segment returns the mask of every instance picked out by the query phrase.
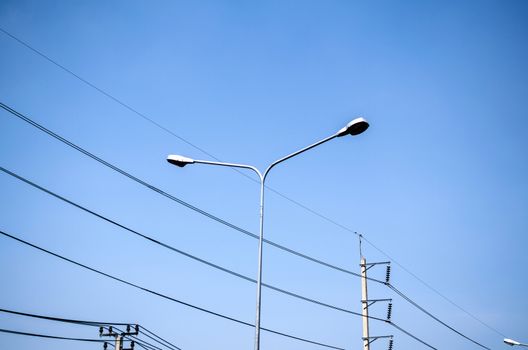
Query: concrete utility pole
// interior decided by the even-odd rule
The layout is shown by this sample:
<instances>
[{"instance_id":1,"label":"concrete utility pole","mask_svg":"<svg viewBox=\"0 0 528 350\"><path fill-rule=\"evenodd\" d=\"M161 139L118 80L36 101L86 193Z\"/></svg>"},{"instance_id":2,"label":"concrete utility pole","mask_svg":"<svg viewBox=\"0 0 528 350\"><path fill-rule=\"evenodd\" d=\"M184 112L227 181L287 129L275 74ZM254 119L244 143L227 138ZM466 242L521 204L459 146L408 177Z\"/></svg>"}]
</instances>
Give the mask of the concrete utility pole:
<instances>
[{"instance_id":1,"label":"concrete utility pole","mask_svg":"<svg viewBox=\"0 0 528 350\"><path fill-rule=\"evenodd\" d=\"M363 332L363 338L364 350L370 350L369 322L368 313L368 301L367 278L367 270L366 259L361 255L360 265L361 271L362 303L362 310Z\"/></svg>"},{"instance_id":2,"label":"concrete utility pole","mask_svg":"<svg viewBox=\"0 0 528 350\"><path fill-rule=\"evenodd\" d=\"M118 335L115 340L115 350L122 350L123 342L123 336L119 335Z\"/></svg>"}]
</instances>

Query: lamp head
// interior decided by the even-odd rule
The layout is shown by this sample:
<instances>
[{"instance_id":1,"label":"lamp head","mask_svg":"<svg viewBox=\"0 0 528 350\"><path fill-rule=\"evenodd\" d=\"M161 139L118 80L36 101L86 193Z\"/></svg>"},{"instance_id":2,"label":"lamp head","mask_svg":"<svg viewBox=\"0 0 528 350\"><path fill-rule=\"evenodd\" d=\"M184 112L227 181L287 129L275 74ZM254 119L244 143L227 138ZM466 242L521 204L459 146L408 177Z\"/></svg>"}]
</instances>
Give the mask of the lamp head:
<instances>
[{"instance_id":1,"label":"lamp head","mask_svg":"<svg viewBox=\"0 0 528 350\"><path fill-rule=\"evenodd\" d=\"M504 340L504 344L505 343L511 346L518 345L522 344L516 341L511 339L505 338Z\"/></svg>"},{"instance_id":2,"label":"lamp head","mask_svg":"<svg viewBox=\"0 0 528 350\"><path fill-rule=\"evenodd\" d=\"M369 126L369 123L364 118L360 117L358 117L350 122L344 127L342 129L338 131L337 136L339 137L347 135L355 136L360 134L367 130Z\"/></svg>"},{"instance_id":3,"label":"lamp head","mask_svg":"<svg viewBox=\"0 0 528 350\"><path fill-rule=\"evenodd\" d=\"M167 157L167 161L170 163L179 167L183 167L188 164L193 164L194 162L194 160L190 158L185 157L180 155L170 155Z\"/></svg>"}]
</instances>

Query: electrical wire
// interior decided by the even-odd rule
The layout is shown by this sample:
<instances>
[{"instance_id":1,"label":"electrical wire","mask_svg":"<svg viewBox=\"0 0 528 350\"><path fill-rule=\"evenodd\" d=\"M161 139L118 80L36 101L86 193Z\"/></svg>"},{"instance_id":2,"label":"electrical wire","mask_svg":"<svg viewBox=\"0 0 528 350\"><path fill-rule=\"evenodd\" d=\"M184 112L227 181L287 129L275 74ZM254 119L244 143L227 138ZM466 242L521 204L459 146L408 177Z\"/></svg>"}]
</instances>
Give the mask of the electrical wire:
<instances>
[{"instance_id":1,"label":"electrical wire","mask_svg":"<svg viewBox=\"0 0 528 350\"><path fill-rule=\"evenodd\" d=\"M205 260L180 250L167 244L158 241L153 238L138 232L84 207L61 196L30 181L0 166L0 170L32 186L45 192L74 206L132 233L185 256L232 275L251 282L256 283L256 280ZM489 348L474 340L444 322L416 303L392 285L376 279L375 281L386 285L408 302L438 322L459 335L472 342L484 348L489 350ZM356 312L332 305L313 299L264 283L261 284L268 288L287 295L328 308L362 317L362 314ZM371 317L379 321L385 320Z\"/></svg>"},{"instance_id":2,"label":"electrical wire","mask_svg":"<svg viewBox=\"0 0 528 350\"><path fill-rule=\"evenodd\" d=\"M408 331L407 331L396 324L390 321L387 321L391 326L397 329L403 333L419 342L428 347L434 350L438 350L438 349L429 344Z\"/></svg>"},{"instance_id":3,"label":"electrical wire","mask_svg":"<svg viewBox=\"0 0 528 350\"><path fill-rule=\"evenodd\" d=\"M111 326L115 329L122 333L125 333L115 325L124 326L136 325L132 323L115 323L107 322L91 321L61 318L36 314L17 311L0 308L0 312L16 315L47 320L51 321L74 324L87 326L98 327L102 326L106 329L110 330L109 326ZM145 336L161 344L174 350L181 350L180 348L168 342L169 345L161 343L160 341L151 336L147 334L142 334ZM162 350L160 348L153 345L143 340L138 338L139 339L133 339L142 342L158 350ZM146 330L150 333L161 339L163 339L153 333L153 332ZM147 329L137 324L138 327L144 330Z\"/></svg>"},{"instance_id":4,"label":"electrical wire","mask_svg":"<svg viewBox=\"0 0 528 350\"><path fill-rule=\"evenodd\" d=\"M0 27L2 32L39 55L72 75L129 110L193 147L210 156L216 160L220 160L211 154L188 141L131 107L68 69L9 33ZM486 324L456 304L433 288L417 276L411 272L365 238L364 238L369 244L393 261L407 272L417 279L427 287L487 327L501 335L504 335L495 329ZM337 270L358 276L360 275L313 258L268 240L263 240L267 243L278 248L298 256ZM463 334L440 320L397 290L392 286L388 286L403 298L434 319L440 323L463 337L484 348L490 349ZM256 238L259 237L228 222L178 199L179 203L184 205L232 228ZM326 220L346 230L356 234L358 233L315 211L300 203L268 187L270 190L293 203ZM360 314L311 299L263 283L262 285L282 293L290 295L311 302L341 311L360 315ZM125 172L117 168L97 157L91 157L97 160L115 170L152 189L161 194L160 190L142 181L137 178L128 176ZM59 140L71 146L87 155L92 155L59 136ZM255 280L232 271L231 272L225 271L256 283ZM0 102L1 107L12 113L17 112ZM40 128L38 124L22 118L24 120L46 132L48 129ZM47 133L57 138L58 134ZM217 268L224 269L219 266L212 264ZM243 175L252 178L240 172Z\"/></svg>"},{"instance_id":5,"label":"electrical wire","mask_svg":"<svg viewBox=\"0 0 528 350\"><path fill-rule=\"evenodd\" d=\"M73 206L114 225L124 230L147 240L179 254L241 279L254 283L258 282L250 277L226 268L181 250L161 241L157 240L152 237L130 228L83 206L53 192L11 171L0 166L0 171L1 171L23 182ZM361 314L341 307L336 306L297 294L263 282L262 285L267 288L292 297L335 310L347 313L361 316ZM384 282L374 279L370 279L383 284Z\"/></svg>"},{"instance_id":6,"label":"electrical wire","mask_svg":"<svg viewBox=\"0 0 528 350\"><path fill-rule=\"evenodd\" d=\"M136 177L114 165L100 158L68 140L39 124L28 117L13 109L0 101L0 107L22 120L69 146L113 170L146 187L155 192L211 219L255 239L259 239L259 236L251 232L237 226L208 212L186 202L148 183ZM263 242L282 250L297 256L332 269L352 275L359 276L357 273L331 264L299 252L264 238Z\"/></svg>"},{"instance_id":7,"label":"electrical wire","mask_svg":"<svg viewBox=\"0 0 528 350\"><path fill-rule=\"evenodd\" d=\"M258 239L258 236L252 233L202 210L151 185L118 168L56 134L4 104L0 102L0 106L7 111L77 150L118 172L151 189L171 199L216 221L224 224L254 238ZM313 258L271 241L264 239L264 242L295 255L331 268L340 271L359 277L360 275L351 271L329 264L321 260ZM262 285L273 290L317 304L337 310L354 314L354 312L328 304L304 297L298 294L286 291L263 283ZM194 257L193 258L223 271L255 283L255 280L201 259ZM488 348L470 338L435 318L437 321L446 326L465 338L484 348ZM174 248L150 238L147 239L174 250ZM181 254L191 257L190 254L184 253L180 251ZM370 244L372 243L363 236L364 240ZM145 238L147 237L134 231L135 233ZM374 280L379 283L384 283L378 280ZM123 225L118 225L126 229Z\"/></svg>"},{"instance_id":8,"label":"electrical wire","mask_svg":"<svg viewBox=\"0 0 528 350\"><path fill-rule=\"evenodd\" d=\"M70 259L56 253L50 251L26 241L22 239L0 230L0 234L1 234L18 242L36 249L83 268L117 281L135 288L160 297L180 304L197 310L247 326L254 327L254 325L248 322L243 321L200 307L191 304L152 290L146 288L111 275L96 269ZM340 350L345 350L345 349L330 345L299 337L267 328L261 326L261 329L274 334L279 335L304 342L329 348ZM436 349L412 334L411 332L407 331L388 320L372 316L367 316L367 318L378 321L388 323L410 336L414 339L428 346L433 349ZM360 316L363 314L354 313ZM157 337L163 340L164 339L158 336ZM140 326L140 328L146 329L145 328ZM165 342L170 343L165 340Z\"/></svg>"},{"instance_id":9,"label":"electrical wire","mask_svg":"<svg viewBox=\"0 0 528 350\"><path fill-rule=\"evenodd\" d=\"M144 332L151 334L153 338L154 337L158 339L158 343L164 343L174 348L179 349L179 348L175 346L175 345L161 337L148 329L140 325L140 329L144 330L143 334L148 337L151 338Z\"/></svg>"},{"instance_id":10,"label":"electrical wire","mask_svg":"<svg viewBox=\"0 0 528 350\"><path fill-rule=\"evenodd\" d=\"M205 313L240 324L251 327L255 327L253 324L216 312L180 300L162 293L149 289L138 284L133 283L78 262L26 241L1 230L0 233L1 234L18 242L31 247L40 251L56 257L62 260L78 266L121 283L135 288L151 294ZM346 349L301 337L274 330L269 328L261 327L262 330L278 335L303 342L321 346L338 350L344 350Z\"/></svg>"},{"instance_id":11,"label":"electrical wire","mask_svg":"<svg viewBox=\"0 0 528 350\"><path fill-rule=\"evenodd\" d=\"M0 332L13 334L20 335L36 337L53 339L64 340L76 341L87 342L93 342L102 343L106 342L104 340L96 339L80 338L68 337L49 335L33 333L24 332L12 330L4 329L0 329Z\"/></svg>"},{"instance_id":12,"label":"electrical wire","mask_svg":"<svg viewBox=\"0 0 528 350\"><path fill-rule=\"evenodd\" d=\"M0 233L7 237L61 259L89 270L131 286L172 301L224 318L232 321L250 326L254 326L249 323L242 321L201 308L181 301L154 291L153 291L118 278L97 270L42 248L0 230ZM393 322L374 316L367 316L368 319L388 323L395 327L404 333L410 336L421 343L426 345L433 349L436 349L416 336L400 327L395 325ZM284 333L261 327L264 330L275 334L310 343L335 349L341 349L337 347L316 342ZM1 311L6 311L12 313L27 315L34 317L72 322L70 321L79 322L75 320L52 318L44 316L28 314L9 310L2 309ZM177 349L180 349L171 343L142 326L138 326L142 329L145 330L160 339L169 344ZM351 312L351 313L359 316L363 316L362 314Z\"/></svg>"},{"instance_id":13,"label":"electrical wire","mask_svg":"<svg viewBox=\"0 0 528 350\"><path fill-rule=\"evenodd\" d=\"M206 150L187 140L161 124L106 91L98 87L58 62L6 30L0 27L0 31L9 37L62 70L66 72L85 84L142 118L153 125L173 136L190 146L217 161L222 161ZM466 310L415 274L370 241L364 238L371 246L387 257L411 276L417 280L426 287L445 300L490 330L506 339L506 335L478 318L470 312ZM296 205L314 215L346 231L353 233L357 235L357 232L353 230L293 199L272 188L265 186L268 189L288 201ZM254 182L258 182L253 178L236 168L229 168ZM346 269L341 272L350 273Z\"/></svg>"},{"instance_id":14,"label":"electrical wire","mask_svg":"<svg viewBox=\"0 0 528 350\"><path fill-rule=\"evenodd\" d=\"M10 171L0 166L0 170L30 185L70 204L78 208L104 220L132 233L173 251L214 268L250 282L256 283L256 280L244 275L215 264L208 261L185 252L132 229L104 216L84 207L26 179L21 176ZM264 283L262 283L263 286L276 291L302 300L332 309L354 315L362 316L362 314L313 299ZM374 281L384 284L410 303L435 320L461 336L484 348L489 349L476 341L470 338L461 332L448 325L417 304L393 286L382 281L374 279ZM380 321L385 321L384 319L373 317L370 318Z\"/></svg>"},{"instance_id":15,"label":"electrical wire","mask_svg":"<svg viewBox=\"0 0 528 350\"><path fill-rule=\"evenodd\" d=\"M127 334L122 330L117 327L113 327L113 328L121 333L122 337L128 340L134 341L136 343L141 343L147 347L151 350L163 350L163 349L146 341L145 341L134 335ZM178 350L182 350L179 347Z\"/></svg>"},{"instance_id":16,"label":"electrical wire","mask_svg":"<svg viewBox=\"0 0 528 350\"><path fill-rule=\"evenodd\" d=\"M174 350L180 350L182 349L170 343L167 346L167 344L144 332L143 331L143 336L144 336L154 341L163 346L164 346L169 349Z\"/></svg>"},{"instance_id":17,"label":"electrical wire","mask_svg":"<svg viewBox=\"0 0 528 350\"><path fill-rule=\"evenodd\" d=\"M405 300L424 313L442 325L464 338L477 345L485 349L490 350L490 348L485 346L473 339L464 334L453 327L444 322L422 307L403 293L395 287L389 284L387 284L388 287Z\"/></svg>"},{"instance_id":18,"label":"electrical wire","mask_svg":"<svg viewBox=\"0 0 528 350\"><path fill-rule=\"evenodd\" d=\"M110 325L121 325L123 326L130 325L130 323L114 323L94 321L89 321L69 319L41 315L17 311L0 308L0 312L23 316L48 320L53 321L67 323L77 324L97 327L101 326Z\"/></svg>"}]
</instances>

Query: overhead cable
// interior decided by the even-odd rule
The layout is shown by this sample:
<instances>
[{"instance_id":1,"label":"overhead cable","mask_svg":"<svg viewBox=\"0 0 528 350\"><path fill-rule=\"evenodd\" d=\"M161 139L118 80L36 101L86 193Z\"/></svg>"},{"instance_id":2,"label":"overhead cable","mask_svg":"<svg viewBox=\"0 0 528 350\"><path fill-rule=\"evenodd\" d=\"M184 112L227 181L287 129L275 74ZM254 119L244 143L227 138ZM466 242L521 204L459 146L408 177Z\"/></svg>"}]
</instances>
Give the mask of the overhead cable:
<instances>
[{"instance_id":1,"label":"overhead cable","mask_svg":"<svg viewBox=\"0 0 528 350\"><path fill-rule=\"evenodd\" d=\"M148 333L153 337L157 338L159 343L164 343L177 349L179 349L179 348L170 342L165 339L161 337L155 333L144 327L140 325L140 329L142 329L144 335L150 338L151 337L146 334Z\"/></svg>"},{"instance_id":2,"label":"overhead cable","mask_svg":"<svg viewBox=\"0 0 528 350\"><path fill-rule=\"evenodd\" d=\"M10 171L0 166L0 170L28 184L91 214L96 216L123 229L185 256L232 275L251 282L256 283L256 280L244 275L215 264L203 259L161 242L153 238L125 226L65 198L26 179L21 176ZM489 348L472 339L436 317L405 295L394 286L379 280L373 280L386 285L408 302L438 322L461 336L482 347L489 350ZM268 288L287 295L328 308L362 317L362 314L313 299L264 283L262 285ZM373 317L370 318L380 321L385 321L384 319Z\"/></svg>"},{"instance_id":3,"label":"overhead cable","mask_svg":"<svg viewBox=\"0 0 528 350\"><path fill-rule=\"evenodd\" d=\"M226 268L191 254L160 241L152 237L130 228L109 218L76 203L41 186L11 171L0 166L0 171L1 171L42 191L75 207L93 215L124 230L147 240L179 254L204 264L231 275L256 284L256 280L250 277ZM264 287L295 298L339 311L360 316L362 314L340 307L336 306L297 294L266 283L261 283ZM374 279L370 279L382 283L384 282Z\"/></svg>"},{"instance_id":4,"label":"overhead cable","mask_svg":"<svg viewBox=\"0 0 528 350\"><path fill-rule=\"evenodd\" d=\"M388 287L405 300L418 309L442 325L464 338L484 349L491 350L489 347L485 346L473 339L444 322L411 299L395 287L389 284L387 284Z\"/></svg>"},{"instance_id":5,"label":"overhead cable","mask_svg":"<svg viewBox=\"0 0 528 350\"><path fill-rule=\"evenodd\" d=\"M49 62L105 96L162 130L217 161L222 161L204 149L175 133L175 132L159 123L106 91L100 88L93 83L82 77L50 57L14 35L6 30L0 27L1 32ZM490 330L503 337L506 338L504 334L480 319L459 305L404 266L370 241L364 238L371 246L387 257L419 282L439 296ZM288 201L298 206L312 214L346 231L357 234L357 232L342 224L328 217L289 197L272 188L266 186L266 188ZM253 178L236 168L229 168L254 182L258 182Z\"/></svg>"},{"instance_id":6,"label":"overhead cable","mask_svg":"<svg viewBox=\"0 0 528 350\"><path fill-rule=\"evenodd\" d=\"M125 332L117 327L113 327L113 328L122 334L123 338L133 341L139 344L140 343L150 350L163 350L163 349L146 341L141 339L137 336L128 334L125 334ZM173 349L169 347L165 345L166 348ZM179 350L183 349L177 348L175 349Z\"/></svg>"},{"instance_id":7,"label":"overhead cable","mask_svg":"<svg viewBox=\"0 0 528 350\"><path fill-rule=\"evenodd\" d=\"M243 321L205 309L176 299L158 292L153 291L144 287L140 286L103 272L60 255L40 247L0 230L0 234L36 249L76 265L91 271L122 283L155 295L180 304L232 321L241 324L253 327L253 325L247 322ZM271 333L279 335L305 342L329 348L344 350L344 349L337 347L317 342L266 328L261 327L261 329ZM413 338L433 349L436 349L414 335L410 332L405 330L394 323L385 319L372 316L368 316L369 319L378 321L388 323ZM160 337L156 335L158 338L174 346L174 345ZM363 315L353 312L352 313L363 317ZM140 326L140 328L145 329L144 327Z\"/></svg>"},{"instance_id":8,"label":"overhead cable","mask_svg":"<svg viewBox=\"0 0 528 350\"><path fill-rule=\"evenodd\" d=\"M413 334L411 332L407 331L396 324L392 322L388 322L391 326L397 329L403 333L419 342L428 347L434 350L439 350L428 343L423 340L419 338Z\"/></svg>"},{"instance_id":9,"label":"overhead cable","mask_svg":"<svg viewBox=\"0 0 528 350\"><path fill-rule=\"evenodd\" d=\"M19 331L4 329L0 329L0 332L13 334L20 335L36 337L45 338L74 341L87 342L93 342L102 343L106 342L105 340L97 339L80 338L68 337L49 335L43 334L31 333Z\"/></svg>"},{"instance_id":10,"label":"overhead cable","mask_svg":"<svg viewBox=\"0 0 528 350\"><path fill-rule=\"evenodd\" d=\"M231 223L176 197L140 179L112 164L102 159L50 130L1 102L0 107L17 117L67 145L126 177L180 204L211 219L255 239L259 239L259 236L253 233ZM297 256L332 269L352 275L359 276L357 273L337 266L309 256L264 238L263 242L282 250Z\"/></svg>"},{"instance_id":11,"label":"overhead cable","mask_svg":"<svg viewBox=\"0 0 528 350\"><path fill-rule=\"evenodd\" d=\"M81 320L64 318L55 317L36 314L0 308L0 312L7 313L15 315L28 317L40 319L57 322L67 323L87 326L98 327L103 326L104 328L108 328L111 326L116 329L122 333L125 333L116 326L128 326L135 323L117 323L94 321ZM167 344L162 344L166 347L170 348L174 350L182 350L170 342L164 340ZM156 350L160 350L161 349L139 338L135 337L135 341L142 342L149 346L156 348ZM139 328L144 330L160 339L164 339L154 333L150 331L138 324ZM158 339L157 341L154 337L147 334L143 334L143 335L156 341L157 342L161 343Z\"/></svg>"},{"instance_id":12,"label":"overhead cable","mask_svg":"<svg viewBox=\"0 0 528 350\"><path fill-rule=\"evenodd\" d=\"M62 318L47 316L23 312L11 310L0 308L0 312L12 314L16 315L42 319L53 321L68 323L78 324L82 325L93 326L116 325L121 325L123 326L130 325L130 323L112 323L108 322L90 321Z\"/></svg>"},{"instance_id":13,"label":"overhead cable","mask_svg":"<svg viewBox=\"0 0 528 350\"><path fill-rule=\"evenodd\" d=\"M125 280L73 260L26 241L1 230L0 233L1 234L18 242L36 249L70 263L91 271L95 273L151 294L165 299L188 307L208 314L250 327L254 327L254 325L248 322L200 307L164 294ZM321 346L338 350L344 350L346 349L335 346L319 342L305 338L274 330L269 328L261 327L261 329L267 332L303 342Z\"/></svg>"}]
</instances>

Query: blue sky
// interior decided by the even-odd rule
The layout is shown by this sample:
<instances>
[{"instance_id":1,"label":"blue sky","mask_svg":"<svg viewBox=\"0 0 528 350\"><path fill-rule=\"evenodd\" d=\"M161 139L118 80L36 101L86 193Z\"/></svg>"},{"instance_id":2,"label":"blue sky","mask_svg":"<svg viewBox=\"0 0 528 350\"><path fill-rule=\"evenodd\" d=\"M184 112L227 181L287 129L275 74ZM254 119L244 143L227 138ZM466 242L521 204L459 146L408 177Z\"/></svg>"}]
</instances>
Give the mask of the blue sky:
<instances>
[{"instance_id":1,"label":"blue sky","mask_svg":"<svg viewBox=\"0 0 528 350\"><path fill-rule=\"evenodd\" d=\"M265 238L335 265L359 272L358 231L375 245L364 244L364 254L369 261L393 260L393 284L448 324L493 349L503 348L502 335L528 341L525 319L528 308L526 280L528 213L528 94L527 5L522 1L401 2L317 1L207 1L193 2L171 1L1 1L0 27L167 129L169 134L0 32L0 101L112 164L185 201L251 232L258 232L258 184L229 169L194 165L180 169L165 163L169 153L210 160L203 150L224 161L251 164L263 169L274 160L329 135L360 114L372 124L364 135L337 139L276 167L268 178L268 186L338 224L328 221L268 190L266 196ZM254 322L255 286L147 242L33 188L2 172L0 176L0 229L78 261L184 301L249 322ZM103 215L192 254L255 278L258 242L146 189L1 110L0 166ZM253 345L253 330L126 287L0 236L1 308L79 319L141 323L185 349L247 349ZM361 318L304 302L264 289L262 326L350 349L361 347ZM360 313L360 280L265 245L263 282ZM371 298L393 298L393 321L441 350L478 348L420 313L386 287L371 285ZM0 328L72 336L97 337L97 330L53 324L0 314ZM0 334L0 346L14 348L67 349L72 343ZM422 348L421 344L383 324L371 322L372 335L394 334L395 348ZM315 349L319 347L263 333L262 349ZM410 275L408 270L463 309L458 308ZM385 305L376 304L370 311L373 316L385 317ZM73 344L79 349L100 349L99 344ZM384 278L383 268L372 268L372 277ZM371 348L387 348L380 339Z\"/></svg>"}]
</instances>

